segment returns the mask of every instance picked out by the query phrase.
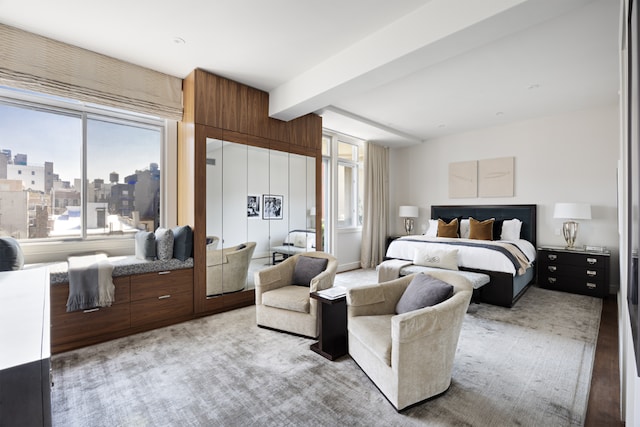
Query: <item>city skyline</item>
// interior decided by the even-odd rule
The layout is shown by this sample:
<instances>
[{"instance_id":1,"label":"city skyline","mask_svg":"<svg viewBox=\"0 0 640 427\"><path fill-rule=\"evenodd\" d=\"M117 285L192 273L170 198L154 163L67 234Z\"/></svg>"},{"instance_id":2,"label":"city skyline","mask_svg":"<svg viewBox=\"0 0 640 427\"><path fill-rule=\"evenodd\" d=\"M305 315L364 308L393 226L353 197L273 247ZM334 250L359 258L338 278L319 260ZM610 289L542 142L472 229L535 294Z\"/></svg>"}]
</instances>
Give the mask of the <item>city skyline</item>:
<instances>
[{"instance_id":1,"label":"city skyline","mask_svg":"<svg viewBox=\"0 0 640 427\"><path fill-rule=\"evenodd\" d=\"M61 181L68 181L73 185L74 180L82 177L82 121L79 114L74 116L41 111L8 105L0 104L0 127L1 131L0 148L11 150L12 159L17 154L27 154L27 165L43 166L47 162L53 162L53 172L58 175ZM109 175L115 171L119 176L119 183L123 182L124 177L133 174L137 170L147 170L152 162L160 165L160 131L126 124L109 122L89 117L87 121L87 179L91 182L99 178L109 183ZM54 153L50 147L57 147Z\"/></svg>"}]
</instances>

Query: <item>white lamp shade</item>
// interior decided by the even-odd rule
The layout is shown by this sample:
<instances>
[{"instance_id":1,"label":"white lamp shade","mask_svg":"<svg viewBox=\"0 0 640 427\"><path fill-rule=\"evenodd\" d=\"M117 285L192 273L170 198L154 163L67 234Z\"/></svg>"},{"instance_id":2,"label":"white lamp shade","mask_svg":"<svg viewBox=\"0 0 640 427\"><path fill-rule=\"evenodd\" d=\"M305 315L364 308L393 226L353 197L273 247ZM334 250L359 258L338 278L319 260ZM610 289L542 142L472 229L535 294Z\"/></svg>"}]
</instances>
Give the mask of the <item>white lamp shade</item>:
<instances>
[{"instance_id":1,"label":"white lamp shade","mask_svg":"<svg viewBox=\"0 0 640 427\"><path fill-rule=\"evenodd\" d=\"M590 204L582 203L556 203L554 210L554 218L563 219L591 219L591 208Z\"/></svg>"},{"instance_id":2,"label":"white lamp shade","mask_svg":"<svg viewBox=\"0 0 640 427\"><path fill-rule=\"evenodd\" d=\"M399 209L399 217L406 218L417 218L419 215L419 208L416 206L400 206Z\"/></svg>"}]
</instances>

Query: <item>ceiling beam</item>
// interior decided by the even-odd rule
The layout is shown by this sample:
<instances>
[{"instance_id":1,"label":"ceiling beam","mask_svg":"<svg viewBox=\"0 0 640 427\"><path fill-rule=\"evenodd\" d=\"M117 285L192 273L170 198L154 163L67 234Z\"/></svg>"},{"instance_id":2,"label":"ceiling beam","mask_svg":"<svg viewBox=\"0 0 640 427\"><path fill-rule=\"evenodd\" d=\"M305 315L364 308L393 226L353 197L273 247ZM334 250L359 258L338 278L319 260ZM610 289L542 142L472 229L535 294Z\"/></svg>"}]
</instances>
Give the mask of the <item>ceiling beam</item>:
<instances>
[{"instance_id":1,"label":"ceiling beam","mask_svg":"<svg viewBox=\"0 0 640 427\"><path fill-rule=\"evenodd\" d=\"M271 91L269 98L269 116L287 121L311 112L317 111L352 95L359 94L408 75L562 13L592 0L563 0L560 7L556 1L522 0L455 0L431 0L420 8L370 35Z\"/></svg>"}]
</instances>

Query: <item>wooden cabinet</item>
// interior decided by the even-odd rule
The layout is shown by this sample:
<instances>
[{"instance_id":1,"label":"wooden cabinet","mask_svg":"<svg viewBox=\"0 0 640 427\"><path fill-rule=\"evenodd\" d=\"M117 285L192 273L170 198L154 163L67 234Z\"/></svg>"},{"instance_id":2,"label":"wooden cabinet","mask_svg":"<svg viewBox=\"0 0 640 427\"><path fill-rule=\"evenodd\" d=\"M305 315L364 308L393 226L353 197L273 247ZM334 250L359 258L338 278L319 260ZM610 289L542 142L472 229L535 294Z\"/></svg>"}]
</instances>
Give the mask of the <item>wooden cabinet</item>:
<instances>
[{"instance_id":1,"label":"wooden cabinet","mask_svg":"<svg viewBox=\"0 0 640 427\"><path fill-rule=\"evenodd\" d=\"M109 307L103 307L67 313L66 307L69 291L68 284L52 285L51 290L51 342L52 352L57 353L159 327L193 318L193 269L176 270L117 277L113 279L115 287L115 303Z\"/></svg>"},{"instance_id":2,"label":"wooden cabinet","mask_svg":"<svg viewBox=\"0 0 640 427\"><path fill-rule=\"evenodd\" d=\"M578 249L570 249L551 247L543 247L538 249L538 286L545 288L599 297L606 297L609 292L609 275L610 253L586 251Z\"/></svg>"},{"instance_id":3,"label":"wooden cabinet","mask_svg":"<svg viewBox=\"0 0 640 427\"><path fill-rule=\"evenodd\" d=\"M183 270L164 271L157 273L150 273L131 276L131 326L134 327L166 321L168 319L176 319L186 316L190 316L193 312L193 270L188 268Z\"/></svg>"}]
</instances>

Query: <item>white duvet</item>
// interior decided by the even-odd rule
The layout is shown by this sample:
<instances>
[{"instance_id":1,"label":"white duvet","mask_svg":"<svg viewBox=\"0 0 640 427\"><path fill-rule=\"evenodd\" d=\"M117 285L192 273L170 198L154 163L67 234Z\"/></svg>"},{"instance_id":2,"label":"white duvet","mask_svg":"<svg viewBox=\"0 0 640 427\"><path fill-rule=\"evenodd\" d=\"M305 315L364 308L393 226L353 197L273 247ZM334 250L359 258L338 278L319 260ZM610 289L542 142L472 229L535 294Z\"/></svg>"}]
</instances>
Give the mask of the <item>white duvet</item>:
<instances>
[{"instance_id":1,"label":"white duvet","mask_svg":"<svg viewBox=\"0 0 640 427\"><path fill-rule=\"evenodd\" d=\"M431 248L436 249L445 246L458 250L458 266L463 267L491 271L509 273L515 276L517 272L516 268L511 260L501 252L481 247L466 246L460 245L448 245L442 242L447 239L434 238L423 235L412 235L399 238L390 243L386 256L392 258L408 260L414 260L416 248L427 249ZM511 243L519 248L529 261L530 266L535 259L536 255L536 249L529 241L520 239L516 241L497 240L496 242L504 243ZM468 239L454 239L461 242L468 242L477 243L483 241Z\"/></svg>"}]
</instances>

